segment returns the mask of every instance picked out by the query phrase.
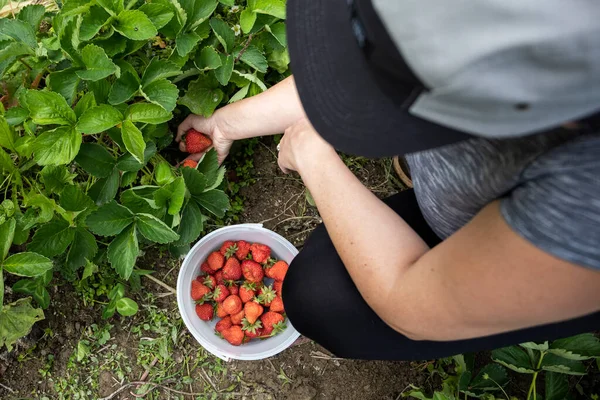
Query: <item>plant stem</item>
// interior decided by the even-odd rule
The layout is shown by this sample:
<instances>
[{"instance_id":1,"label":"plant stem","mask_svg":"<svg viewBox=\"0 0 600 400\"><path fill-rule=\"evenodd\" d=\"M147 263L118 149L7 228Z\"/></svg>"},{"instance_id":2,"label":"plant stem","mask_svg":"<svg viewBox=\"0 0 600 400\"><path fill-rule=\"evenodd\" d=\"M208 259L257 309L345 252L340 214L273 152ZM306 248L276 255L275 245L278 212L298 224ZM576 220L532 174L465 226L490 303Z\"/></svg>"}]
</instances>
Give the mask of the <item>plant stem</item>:
<instances>
[{"instance_id":1,"label":"plant stem","mask_svg":"<svg viewBox=\"0 0 600 400\"><path fill-rule=\"evenodd\" d=\"M532 392L533 394L533 400L536 400L537 395L536 384L537 377L539 373L539 369L541 368L541 364L546 352L542 351L540 355L540 358L537 365L536 370L533 375L532 381L528 392L527 399L528 400L532 399L531 398Z\"/></svg>"}]
</instances>

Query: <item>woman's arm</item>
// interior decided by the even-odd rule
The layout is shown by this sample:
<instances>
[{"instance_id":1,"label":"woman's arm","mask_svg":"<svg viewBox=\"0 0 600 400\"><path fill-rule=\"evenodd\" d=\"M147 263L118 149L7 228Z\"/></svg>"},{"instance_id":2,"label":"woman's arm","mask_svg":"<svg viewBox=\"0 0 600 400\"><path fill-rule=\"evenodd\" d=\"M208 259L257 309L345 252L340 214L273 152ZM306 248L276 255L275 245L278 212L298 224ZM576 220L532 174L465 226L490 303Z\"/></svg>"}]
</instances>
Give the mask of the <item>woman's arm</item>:
<instances>
[{"instance_id":1,"label":"woman's arm","mask_svg":"<svg viewBox=\"0 0 600 400\"><path fill-rule=\"evenodd\" d=\"M176 139L180 144L180 149L185 152L185 144L180 141L184 133L193 128L211 137L218 154L220 163L224 160L228 153L233 141L246 138L281 133L287 128L305 116L292 75L261 94L230 104L218 110L209 119L196 115L190 115L179 126ZM190 155L191 159L199 159L202 155Z\"/></svg>"},{"instance_id":2,"label":"woman's arm","mask_svg":"<svg viewBox=\"0 0 600 400\"><path fill-rule=\"evenodd\" d=\"M572 318L600 310L600 273L558 259L538 249L511 230L500 214L497 201L488 205L468 224L435 248L430 249L405 221L360 183L328 144L313 130L308 121L304 121L287 130L281 142L279 161L281 169L298 171L313 197L337 251L362 296L374 311L392 328L414 339L451 340L477 337Z\"/></svg>"}]
</instances>

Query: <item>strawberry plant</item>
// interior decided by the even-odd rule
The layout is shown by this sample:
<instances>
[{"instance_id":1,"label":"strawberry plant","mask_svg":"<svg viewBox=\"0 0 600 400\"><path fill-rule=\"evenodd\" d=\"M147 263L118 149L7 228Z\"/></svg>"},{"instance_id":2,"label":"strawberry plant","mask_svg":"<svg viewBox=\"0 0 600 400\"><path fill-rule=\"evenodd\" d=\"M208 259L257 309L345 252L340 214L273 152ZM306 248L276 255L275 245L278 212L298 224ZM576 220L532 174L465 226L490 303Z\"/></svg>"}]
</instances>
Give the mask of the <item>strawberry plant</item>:
<instances>
[{"instance_id":1,"label":"strawberry plant","mask_svg":"<svg viewBox=\"0 0 600 400\"><path fill-rule=\"evenodd\" d=\"M285 29L285 4L283 0L127 0L68 0L46 7L42 4L22 6L15 2L0 1L0 192L4 196L0 205L0 344L10 348L17 338L26 334L52 301L46 287L56 278L75 282L114 270L118 274L102 315L108 318L116 312L131 316L138 308L125 294L127 280L147 272L135 268L140 250L159 243L180 255L202 234L207 219L224 217L230 203L223 189L225 170L218 165L215 151L209 151L197 166L174 168L179 156L171 142L178 122L190 112L209 117L218 106L260 93L289 73ZM12 302L4 305L5 288ZM13 301L20 294L31 296Z\"/></svg>"}]
</instances>

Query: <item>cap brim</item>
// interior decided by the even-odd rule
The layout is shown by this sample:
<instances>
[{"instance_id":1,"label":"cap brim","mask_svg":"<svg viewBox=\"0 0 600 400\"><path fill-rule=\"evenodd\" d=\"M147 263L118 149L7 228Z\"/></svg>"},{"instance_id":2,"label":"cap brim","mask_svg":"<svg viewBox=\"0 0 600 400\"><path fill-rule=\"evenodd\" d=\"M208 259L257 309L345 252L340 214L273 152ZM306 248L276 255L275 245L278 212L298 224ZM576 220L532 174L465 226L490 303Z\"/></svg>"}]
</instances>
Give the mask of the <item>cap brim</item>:
<instances>
[{"instance_id":1,"label":"cap brim","mask_svg":"<svg viewBox=\"0 0 600 400\"><path fill-rule=\"evenodd\" d=\"M287 0L288 43L292 69L300 98L307 116L318 133L337 149L347 153L371 157L385 157L409 153L460 141L468 137L465 133L450 129L413 116L404 108L396 103L379 88L366 59L352 31L349 11L346 0ZM407 99L412 93L406 93Z\"/></svg>"}]
</instances>

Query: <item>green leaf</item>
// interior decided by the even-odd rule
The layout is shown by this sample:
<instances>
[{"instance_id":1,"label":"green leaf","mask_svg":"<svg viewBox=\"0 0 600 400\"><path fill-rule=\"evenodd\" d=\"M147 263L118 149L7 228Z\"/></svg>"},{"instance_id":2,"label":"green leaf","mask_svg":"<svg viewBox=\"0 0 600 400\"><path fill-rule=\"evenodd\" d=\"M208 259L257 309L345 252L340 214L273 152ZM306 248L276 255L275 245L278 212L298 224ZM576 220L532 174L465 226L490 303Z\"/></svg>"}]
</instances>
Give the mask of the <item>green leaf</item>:
<instances>
[{"instance_id":1,"label":"green leaf","mask_svg":"<svg viewBox=\"0 0 600 400\"><path fill-rule=\"evenodd\" d=\"M284 0L250 0L248 3L250 8L255 12L258 13L270 15L282 19L286 19L286 6Z\"/></svg>"},{"instance_id":2,"label":"green leaf","mask_svg":"<svg viewBox=\"0 0 600 400\"><path fill-rule=\"evenodd\" d=\"M135 40L147 40L157 35L158 33L156 28L152 22L144 12L137 10L127 10L120 12L113 22L113 28L127 38Z\"/></svg>"},{"instance_id":3,"label":"green leaf","mask_svg":"<svg viewBox=\"0 0 600 400\"><path fill-rule=\"evenodd\" d=\"M102 236L113 236L119 234L134 221L134 214L127 208L119 204L113 200L99 208L88 216L86 222L90 230L96 234Z\"/></svg>"},{"instance_id":4,"label":"green leaf","mask_svg":"<svg viewBox=\"0 0 600 400\"><path fill-rule=\"evenodd\" d=\"M559 356L555 354L546 354L542 361L541 368L546 371L556 372L569 375L586 375L587 372L585 366L582 362L574 360L567 359Z\"/></svg>"},{"instance_id":5,"label":"green leaf","mask_svg":"<svg viewBox=\"0 0 600 400\"><path fill-rule=\"evenodd\" d=\"M177 179L161 188L154 193L154 199L158 207L168 207L168 212L170 215L174 215L178 214L182 207L185 199L186 188L184 179L182 177L178 177Z\"/></svg>"},{"instance_id":6,"label":"green leaf","mask_svg":"<svg viewBox=\"0 0 600 400\"><path fill-rule=\"evenodd\" d=\"M196 240L199 236L203 229L203 216L198 205L194 200L189 200L182 211L182 215L180 224L178 227L177 232L180 236L180 238L176 244L178 246L186 245Z\"/></svg>"},{"instance_id":7,"label":"green leaf","mask_svg":"<svg viewBox=\"0 0 600 400\"><path fill-rule=\"evenodd\" d=\"M127 149L135 158L135 159L141 163L144 162L144 151L146 145L141 131L136 127L134 123L129 120L125 120L122 125L121 131L124 144Z\"/></svg>"},{"instance_id":8,"label":"green leaf","mask_svg":"<svg viewBox=\"0 0 600 400\"><path fill-rule=\"evenodd\" d=\"M98 272L98 266L92 262L86 260L86 262L84 270L82 275L81 280L84 280L89 277Z\"/></svg>"},{"instance_id":9,"label":"green leaf","mask_svg":"<svg viewBox=\"0 0 600 400\"><path fill-rule=\"evenodd\" d=\"M492 353L492 359L502 365L516 372L523 373L534 373L535 371L531 363L531 361L527 353L517 346L512 346L494 350Z\"/></svg>"},{"instance_id":10,"label":"green leaf","mask_svg":"<svg viewBox=\"0 0 600 400\"><path fill-rule=\"evenodd\" d=\"M202 48L201 52L197 53L196 60L196 64L197 68L203 70L203 71L216 69L221 66L221 59L218 52L211 46L207 46Z\"/></svg>"},{"instance_id":11,"label":"green leaf","mask_svg":"<svg viewBox=\"0 0 600 400\"><path fill-rule=\"evenodd\" d=\"M30 115L34 123L40 125L74 125L76 121L76 117L74 112L67 103L64 97L57 93L44 90L28 90L24 95L25 103L30 112Z\"/></svg>"},{"instance_id":12,"label":"green leaf","mask_svg":"<svg viewBox=\"0 0 600 400\"><path fill-rule=\"evenodd\" d=\"M551 344L549 352L571 360L586 360L593 357L600 357L600 341L593 333L586 333L555 341Z\"/></svg>"},{"instance_id":13,"label":"green leaf","mask_svg":"<svg viewBox=\"0 0 600 400\"><path fill-rule=\"evenodd\" d=\"M206 21L207 21L216 9L217 5L217 0L207 0L201 1L189 0L181 1L182 5L186 2L191 2L192 5L194 5L194 9L192 13L188 12L188 30L193 30L200 25Z\"/></svg>"},{"instance_id":14,"label":"green leaf","mask_svg":"<svg viewBox=\"0 0 600 400\"><path fill-rule=\"evenodd\" d=\"M74 239L68 252L66 262L69 269L74 271L82 267L97 254L98 248L95 237L84 228L77 228L75 231Z\"/></svg>"},{"instance_id":15,"label":"green leaf","mask_svg":"<svg viewBox=\"0 0 600 400\"><path fill-rule=\"evenodd\" d=\"M38 278L36 279L22 279L13 284L12 288L14 292L21 293L33 296L34 300L38 303L38 305L44 309L48 308L50 301L49 293L45 288L42 281Z\"/></svg>"},{"instance_id":16,"label":"green leaf","mask_svg":"<svg viewBox=\"0 0 600 400\"><path fill-rule=\"evenodd\" d=\"M197 171L201 173L206 179L206 186L212 186L215 182L217 178L217 172L219 168L218 157L216 150L213 148L208 151L202 158L199 162L197 167Z\"/></svg>"},{"instance_id":17,"label":"green leaf","mask_svg":"<svg viewBox=\"0 0 600 400\"><path fill-rule=\"evenodd\" d=\"M286 26L284 22L279 22L271 26L266 24L265 29L270 32L280 45L287 48L287 39Z\"/></svg>"},{"instance_id":18,"label":"green leaf","mask_svg":"<svg viewBox=\"0 0 600 400\"><path fill-rule=\"evenodd\" d=\"M220 19L214 18L210 18L210 25L215 35L219 41L223 46L226 52L230 52L233 48L235 40L235 34L231 28L227 23Z\"/></svg>"},{"instance_id":19,"label":"green leaf","mask_svg":"<svg viewBox=\"0 0 600 400\"><path fill-rule=\"evenodd\" d=\"M247 8L241 12L240 17L240 24L241 28L244 33L244 34L248 34L252 29L256 21L257 15L256 13L251 10Z\"/></svg>"},{"instance_id":20,"label":"green leaf","mask_svg":"<svg viewBox=\"0 0 600 400\"><path fill-rule=\"evenodd\" d=\"M79 37L81 41L87 41L92 39L108 21L111 15L101 7L95 5L90 8L89 12L83 15L81 26L80 25Z\"/></svg>"},{"instance_id":21,"label":"green leaf","mask_svg":"<svg viewBox=\"0 0 600 400\"><path fill-rule=\"evenodd\" d=\"M89 189L88 194L98 205L104 204L114 199L117 193L119 186L119 172L115 167L108 177L100 179Z\"/></svg>"},{"instance_id":22,"label":"green leaf","mask_svg":"<svg viewBox=\"0 0 600 400\"><path fill-rule=\"evenodd\" d=\"M201 37L194 32L190 32L186 33L180 33L176 38L176 49L179 55L183 57L190 53L195 47L198 43L200 41Z\"/></svg>"},{"instance_id":23,"label":"green leaf","mask_svg":"<svg viewBox=\"0 0 600 400\"><path fill-rule=\"evenodd\" d=\"M69 173L69 172L65 166L47 166L42 169L41 174L43 184L44 182L45 189L49 192L58 193L67 185L72 184L73 180L77 175Z\"/></svg>"},{"instance_id":24,"label":"green leaf","mask_svg":"<svg viewBox=\"0 0 600 400\"><path fill-rule=\"evenodd\" d=\"M125 72L115 81L110 90L108 98L108 102L113 105L117 105L125 102L129 100L137 93L139 88L139 84L138 77L127 70L127 72Z\"/></svg>"},{"instance_id":25,"label":"green leaf","mask_svg":"<svg viewBox=\"0 0 600 400\"><path fill-rule=\"evenodd\" d=\"M124 297L117 300L116 305L117 312L123 316L131 316L137 313L138 307L137 303L133 300L126 297Z\"/></svg>"},{"instance_id":26,"label":"green leaf","mask_svg":"<svg viewBox=\"0 0 600 400\"><path fill-rule=\"evenodd\" d=\"M12 346L19 338L27 335L30 331L34 323L45 318L43 311L32 307L30 298L22 298L13 303L6 305L0 309L0 346L5 345L8 351L12 351Z\"/></svg>"},{"instance_id":27,"label":"green leaf","mask_svg":"<svg viewBox=\"0 0 600 400\"><path fill-rule=\"evenodd\" d=\"M94 210L96 207L92 199L84 193L78 186L72 185L67 185L62 191L60 195L59 205L67 211L74 212L81 212L87 210Z\"/></svg>"},{"instance_id":28,"label":"green leaf","mask_svg":"<svg viewBox=\"0 0 600 400\"><path fill-rule=\"evenodd\" d=\"M42 166L47 165L61 165L70 163L78 154L82 141L81 135L72 127L62 126L50 131L47 131L38 136L32 146L32 149L35 154L35 159L38 164Z\"/></svg>"},{"instance_id":29,"label":"green leaf","mask_svg":"<svg viewBox=\"0 0 600 400\"><path fill-rule=\"evenodd\" d=\"M158 184L162 186L168 184L174 180L175 176L172 166L166 161L161 161L155 166L154 173L155 178Z\"/></svg>"},{"instance_id":30,"label":"green leaf","mask_svg":"<svg viewBox=\"0 0 600 400\"><path fill-rule=\"evenodd\" d=\"M80 362L84 360L90 353L89 342L86 340L80 340L77 345L76 358L78 362Z\"/></svg>"},{"instance_id":31,"label":"green leaf","mask_svg":"<svg viewBox=\"0 0 600 400\"><path fill-rule=\"evenodd\" d=\"M263 54L259 49L251 45L246 48L245 52L241 55L240 60L252 68L257 70L262 73L266 73L268 66L267 60ZM234 54L236 58L240 52L240 49Z\"/></svg>"},{"instance_id":32,"label":"green leaf","mask_svg":"<svg viewBox=\"0 0 600 400\"><path fill-rule=\"evenodd\" d=\"M68 68L63 70L50 73L45 80L49 88L54 92L56 92L63 96L68 104L72 104L77 92L77 89L81 80L77 74L78 68Z\"/></svg>"},{"instance_id":33,"label":"green leaf","mask_svg":"<svg viewBox=\"0 0 600 400\"><path fill-rule=\"evenodd\" d=\"M13 241L15 231L16 223L15 218L10 218L0 225L0 271L1 269L1 262L7 255Z\"/></svg>"},{"instance_id":34,"label":"green leaf","mask_svg":"<svg viewBox=\"0 0 600 400\"><path fill-rule=\"evenodd\" d=\"M168 7L164 5L155 3L145 3L137 10L144 12L152 22L156 29L160 29L169 23L174 16L174 12Z\"/></svg>"},{"instance_id":35,"label":"green leaf","mask_svg":"<svg viewBox=\"0 0 600 400\"><path fill-rule=\"evenodd\" d=\"M18 107L13 107L7 110L4 116L9 126L14 126L19 125L25 121L29 116L29 111L24 108L16 106Z\"/></svg>"},{"instance_id":36,"label":"green leaf","mask_svg":"<svg viewBox=\"0 0 600 400\"><path fill-rule=\"evenodd\" d=\"M0 49L0 77L2 77L6 71L16 62L17 58L21 56L30 55L34 53L32 49L28 46L22 43L12 42Z\"/></svg>"},{"instance_id":37,"label":"green leaf","mask_svg":"<svg viewBox=\"0 0 600 400\"><path fill-rule=\"evenodd\" d=\"M540 351L544 351L548 350L549 346L547 340L545 343L539 344L532 342L528 342L520 344L521 347L528 349L536 350Z\"/></svg>"},{"instance_id":38,"label":"green leaf","mask_svg":"<svg viewBox=\"0 0 600 400\"><path fill-rule=\"evenodd\" d=\"M114 64L106 54L103 48L93 44L89 44L81 50L81 57L86 69L77 71L76 73L82 80L98 81L114 74L120 75L120 70L118 66Z\"/></svg>"},{"instance_id":39,"label":"green leaf","mask_svg":"<svg viewBox=\"0 0 600 400\"><path fill-rule=\"evenodd\" d=\"M267 88L263 82L255 75L251 74L247 74L241 73L236 70L232 71L238 76L243 78L259 86L262 91L266 91L268 89Z\"/></svg>"},{"instance_id":40,"label":"green leaf","mask_svg":"<svg viewBox=\"0 0 600 400\"><path fill-rule=\"evenodd\" d=\"M110 175L113 170L116 163L115 159L111 155L106 148L101 145L94 143L83 143L75 160L85 171L99 178L104 178Z\"/></svg>"},{"instance_id":41,"label":"green leaf","mask_svg":"<svg viewBox=\"0 0 600 400\"><path fill-rule=\"evenodd\" d=\"M188 168L182 168L182 174L187 188L192 195L199 195L203 193L206 187L206 177L196 169Z\"/></svg>"},{"instance_id":42,"label":"green leaf","mask_svg":"<svg viewBox=\"0 0 600 400\"><path fill-rule=\"evenodd\" d=\"M187 92L179 101L179 103L188 107L192 113L203 115L205 117L210 117L225 95L220 89L217 81L206 76L200 76L197 80L190 83Z\"/></svg>"},{"instance_id":43,"label":"green leaf","mask_svg":"<svg viewBox=\"0 0 600 400\"><path fill-rule=\"evenodd\" d=\"M126 112L126 118L133 122L138 122L157 125L166 122L172 119L172 114L157 104L139 102L131 105Z\"/></svg>"},{"instance_id":44,"label":"green leaf","mask_svg":"<svg viewBox=\"0 0 600 400\"><path fill-rule=\"evenodd\" d=\"M166 244L175 241L179 239L179 235L169 228L164 222L152 215L148 214L136 214L136 226L140 233L149 240L157 243Z\"/></svg>"},{"instance_id":45,"label":"green leaf","mask_svg":"<svg viewBox=\"0 0 600 400\"><path fill-rule=\"evenodd\" d=\"M151 141L146 144L146 148L144 152L144 160L143 164L138 161L130 154L126 154L119 158L117 165L117 168L122 171L134 172L138 171L144 167L144 166L155 153L156 153L157 149L155 143Z\"/></svg>"},{"instance_id":46,"label":"green leaf","mask_svg":"<svg viewBox=\"0 0 600 400\"><path fill-rule=\"evenodd\" d=\"M18 14L17 19L21 20L30 24L34 31L38 30L40 23L44 15L46 10L44 6L39 4L31 4L22 8Z\"/></svg>"},{"instance_id":47,"label":"green leaf","mask_svg":"<svg viewBox=\"0 0 600 400\"><path fill-rule=\"evenodd\" d=\"M103 7L109 13L114 16L114 15L118 14L124 10L124 1L122 0L97 0L97 3Z\"/></svg>"},{"instance_id":48,"label":"green leaf","mask_svg":"<svg viewBox=\"0 0 600 400\"><path fill-rule=\"evenodd\" d=\"M164 216L164 209L156 205L153 197L156 187L146 187L142 186L140 187L136 187L122 192L120 197L121 203L133 212L137 214L142 213L150 214L160 218L160 217Z\"/></svg>"},{"instance_id":49,"label":"green leaf","mask_svg":"<svg viewBox=\"0 0 600 400\"><path fill-rule=\"evenodd\" d=\"M194 195L194 199L204 208L219 218L223 218L226 212L229 208L229 200L227 196L223 191L219 190L213 189L197 195Z\"/></svg>"},{"instance_id":50,"label":"green leaf","mask_svg":"<svg viewBox=\"0 0 600 400\"><path fill-rule=\"evenodd\" d=\"M90 108L84 112L77 123L77 131L87 134L95 134L103 132L115 126L123 121L123 115L115 108L109 105L104 104Z\"/></svg>"},{"instance_id":51,"label":"green leaf","mask_svg":"<svg viewBox=\"0 0 600 400\"><path fill-rule=\"evenodd\" d=\"M108 246L108 259L112 266L122 278L126 280L130 277L138 255L139 253L139 248L136 233L135 225L132 225L118 235Z\"/></svg>"},{"instance_id":52,"label":"green leaf","mask_svg":"<svg viewBox=\"0 0 600 400\"><path fill-rule=\"evenodd\" d=\"M61 16L63 17L70 16L87 12L93 3L88 0L67 0L62 3Z\"/></svg>"},{"instance_id":53,"label":"green leaf","mask_svg":"<svg viewBox=\"0 0 600 400\"><path fill-rule=\"evenodd\" d=\"M38 228L28 246L28 250L35 252L47 257L53 257L58 255L64 253L67 248L74 238L74 230L70 228L69 223L62 219L52 221Z\"/></svg>"},{"instance_id":54,"label":"green leaf","mask_svg":"<svg viewBox=\"0 0 600 400\"><path fill-rule=\"evenodd\" d=\"M568 380L567 376L559 373L553 372L547 372L545 375L545 400L562 400L566 399L569 391L569 387Z\"/></svg>"},{"instance_id":55,"label":"green leaf","mask_svg":"<svg viewBox=\"0 0 600 400\"><path fill-rule=\"evenodd\" d=\"M69 56L74 62L78 66L83 64L79 50L77 48L79 44L79 39L78 37L79 31L77 27L78 18L73 18L65 25L61 32L59 28L59 36L60 46L63 51L69 55Z\"/></svg>"},{"instance_id":56,"label":"green leaf","mask_svg":"<svg viewBox=\"0 0 600 400\"><path fill-rule=\"evenodd\" d=\"M15 142L17 138L13 130L9 125L5 118L0 115L0 146L1 146L11 151L15 152Z\"/></svg>"},{"instance_id":57,"label":"green leaf","mask_svg":"<svg viewBox=\"0 0 600 400\"><path fill-rule=\"evenodd\" d=\"M154 81L143 88L142 93L146 99L152 103L159 105L169 112L173 111L177 103L178 93L177 87L166 79L160 79Z\"/></svg>"},{"instance_id":58,"label":"green leaf","mask_svg":"<svg viewBox=\"0 0 600 400\"><path fill-rule=\"evenodd\" d=\"M2 264L4 270L12 274L20 276L32 277L42 275L53 267L52 261L48 258L36 253L30 252L24 252L15 254L5 259Z\"/></svg>"},{"instance_id":59,"label":"green leaf","mask_svg":"<svg viewBox=\"0 0 600 400\"><path fill-rule=\"evenodd\" d=\"M469 385L471 389L486 390L499 390L498 385L503 386L507 384L509 380L509 377L506 370L499 365L495 364L488 364L482 368L476 377L471 381Z\"/></svg>"},{"instance_id":60,"label":"green leaf","mask_svg":"<svg viewBox=\"0 0 600 400\"><path fill-rule=\"evenodd\" d=\"M228 102L228 104L230 104L243 99L247 96L250 86L250 84L243 86L240 90L233 95Z\"/></svg>"},{"instance_id":61,"label":"green leaf","mask_svg":"<svg viewBox=\"0 0 600 400\"><path fill-rule=\"evenodd\" d=\"M174 63L167 60L162 60L157 58L153 58L150 62L146 68L142 77L142 86L144 87L149 84L155 81L160 79L173 77L181 74L180 67Z\"/></svg>"},{"instance_id":62,"label":"green leaf","mask_svg":"<svg viewBox=\"0 0 600 400\"><path fill-rule=\"evenodd\" d=\"M25 44L31 48L37 48L37 42L34 30L32 26L26 22L16 19L2 18L0 21L0 34L10 37L16 41L20 42Z\"/></svg>"},{"instance_id":63,"label":"green leaf","mask_svg":"<svg viewBox=\"0 0 600 400\"><path fill-rule=\"evenodd\" d=\"M88 92L78 101L74 109L75 113L78 119L85 111L97 105L95 100L94 93L92 92Z\"/></svg>"},{"instance_id":64,"label":"green leaf","mask_svg":"<svg viewBox=\"0 0 600 400\"><path fill-rule=\"evenodd\" d=\"M289 67L290 59L289 54L286 48L282 50L275 50L268 54L268 58L269 66L277 71L282 74L286 73Z\"/></svg>"}]
</instances>

